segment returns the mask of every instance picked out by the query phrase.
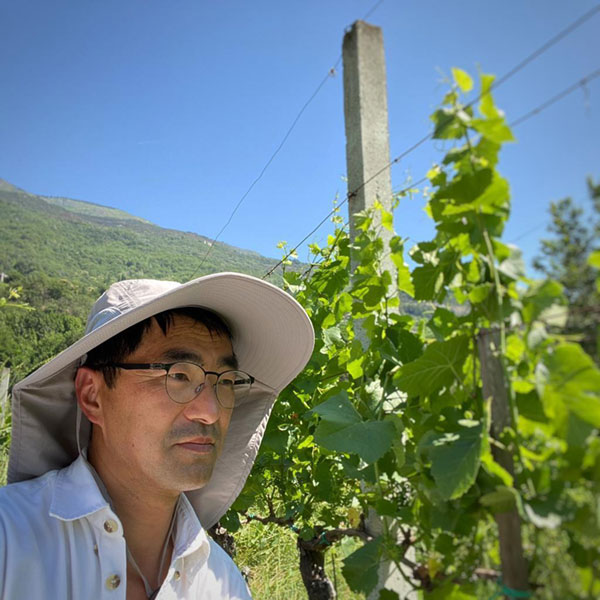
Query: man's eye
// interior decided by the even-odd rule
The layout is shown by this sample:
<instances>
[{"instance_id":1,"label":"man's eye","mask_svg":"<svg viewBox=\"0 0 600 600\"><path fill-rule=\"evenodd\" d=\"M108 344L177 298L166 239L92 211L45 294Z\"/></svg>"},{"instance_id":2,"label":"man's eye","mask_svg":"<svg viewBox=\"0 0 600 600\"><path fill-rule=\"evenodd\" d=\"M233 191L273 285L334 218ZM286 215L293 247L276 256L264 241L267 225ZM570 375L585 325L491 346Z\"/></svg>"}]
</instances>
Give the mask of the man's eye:
<instances>
[{"instance_id":1,"label":"man's eye","mask_svg":"<svg viewBox=\"0 0 600 600\"><path fill-rule=\"evenodd\" d=\"M189 376L185 373L181 372L170 372L169 371L168 376L171 380L178 382L189 382L190 380Z\"/></svg>"},{"instance_id":2,"label":"man's eye","mask_svg":"<svg viewBox=\"0 0 600 600\"><path fill-rule=\"evenodd\" d=\"M226 379L220 378L218 384L223 387L233 387L235 383L235 380L233 379Z\"/></svg>"}]
</instances>

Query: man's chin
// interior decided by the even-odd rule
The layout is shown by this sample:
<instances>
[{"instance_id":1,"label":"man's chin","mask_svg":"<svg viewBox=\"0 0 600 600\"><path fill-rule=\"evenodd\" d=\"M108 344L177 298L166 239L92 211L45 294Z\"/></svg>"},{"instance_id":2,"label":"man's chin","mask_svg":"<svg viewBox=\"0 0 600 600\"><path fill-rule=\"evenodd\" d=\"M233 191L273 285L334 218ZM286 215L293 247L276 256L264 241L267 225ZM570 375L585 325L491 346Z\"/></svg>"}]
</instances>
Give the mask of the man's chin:
<instances>
[{"instance_id":1,"label":"man's chin","mask_svg":"<svg viewBox=\"0 0 600 600\"><path fill-rule=\"evenodd\" d=\"M203 488L210 480L213 470L212 466L208 467L204 466L203 468L194 470L195 469L186 469L186 473L181 473L179 480L178 490L181 492L189 492Z\"/></svg>"}]
</instances>

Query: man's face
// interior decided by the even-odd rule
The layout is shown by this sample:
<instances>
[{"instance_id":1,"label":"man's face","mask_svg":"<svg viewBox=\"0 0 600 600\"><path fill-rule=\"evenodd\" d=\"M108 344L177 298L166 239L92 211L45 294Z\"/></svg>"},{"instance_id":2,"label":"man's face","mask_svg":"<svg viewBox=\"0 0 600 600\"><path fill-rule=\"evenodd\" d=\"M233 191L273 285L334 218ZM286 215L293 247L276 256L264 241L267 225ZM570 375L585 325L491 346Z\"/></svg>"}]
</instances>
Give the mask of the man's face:
<instances>
[{"instance_id":1,"label":"man's face","mask_svg":"<svg viewBox=\"0 0 600 600\"><path fill-rule=\"evenodd\" d=\"M93 440L94 460L103 462L103 469L109 469L112 476L128 482L131 489L153 489L170 493L202 488L209 480L216 460L222 448L233 410L220 407L212 385L205 385L200 394L188 404L177 404L165 393L165 371L142 370L138 371L119 370L113 389L101 384L102 404L102 421L95 429L94 436L99 435L101 439ZM175 315L165 336L154 320L151 327L144 335L138 348L122 362L129 363L170 363L182 360L195 362L208 371L222 372L234 366L232 346L228 337L211 334L205 326L186 316Z\"/></svg>"}]
</instances>

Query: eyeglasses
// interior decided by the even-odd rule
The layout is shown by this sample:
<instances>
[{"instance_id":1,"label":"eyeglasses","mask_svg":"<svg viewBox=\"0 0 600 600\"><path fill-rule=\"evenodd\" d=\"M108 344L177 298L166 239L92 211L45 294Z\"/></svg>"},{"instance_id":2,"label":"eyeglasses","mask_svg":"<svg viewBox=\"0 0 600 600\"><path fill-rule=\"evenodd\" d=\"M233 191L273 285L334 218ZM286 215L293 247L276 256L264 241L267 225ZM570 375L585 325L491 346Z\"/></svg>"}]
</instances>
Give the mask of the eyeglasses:
<instances>
[{"instance_id":1,"label":"eyeglasses","mask_svg":"<svg viewBox=\"0 0 600 600\"><path fill-rule=\"evenodd\" d=\"M238 403L247 397L255 378L245 372L237 370L229 370L219 373L211 371L207 371L201 366L191 362L177 362L175 363L108 363L100 366L115 367L127 370L166 370L165 385L168 396L176 403L183 404L191 402L197 395L201 393L207 381L209 375L214 376L212 385L219 403L223 408L231 409Z\"/></svg>"}]
</instances>

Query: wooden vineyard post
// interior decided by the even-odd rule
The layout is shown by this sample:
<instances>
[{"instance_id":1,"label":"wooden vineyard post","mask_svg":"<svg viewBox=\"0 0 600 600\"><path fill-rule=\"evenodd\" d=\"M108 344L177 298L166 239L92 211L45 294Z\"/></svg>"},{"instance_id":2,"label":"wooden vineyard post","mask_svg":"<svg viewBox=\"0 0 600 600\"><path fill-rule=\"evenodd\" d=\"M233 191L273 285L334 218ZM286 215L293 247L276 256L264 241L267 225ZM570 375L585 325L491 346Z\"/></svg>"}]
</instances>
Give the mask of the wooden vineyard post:
<instances>
[{"instance_id":1,"label":"wooden vineyard post","mask_svg":"<svg viewBox=\"0 0 600 600\"><path fill-rule=\"evenodd\" d=\"M492 398L491 436L498 441L504 428L512 426L512 420L507 387L503 366L500 357L500 335L498 330L482 329L478 337L478 346L480 359L483 394L485 399ZM516 507L508 512L496 513L495 518L498 529L503 585L515 590L528 591L528 566L523 553L520 518ZM495 461L514 477L514 465L511 453L506 449L493 445L492 452Z\"/></svg>"}]
</instances>

